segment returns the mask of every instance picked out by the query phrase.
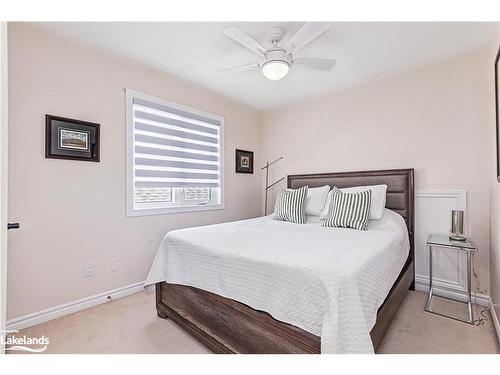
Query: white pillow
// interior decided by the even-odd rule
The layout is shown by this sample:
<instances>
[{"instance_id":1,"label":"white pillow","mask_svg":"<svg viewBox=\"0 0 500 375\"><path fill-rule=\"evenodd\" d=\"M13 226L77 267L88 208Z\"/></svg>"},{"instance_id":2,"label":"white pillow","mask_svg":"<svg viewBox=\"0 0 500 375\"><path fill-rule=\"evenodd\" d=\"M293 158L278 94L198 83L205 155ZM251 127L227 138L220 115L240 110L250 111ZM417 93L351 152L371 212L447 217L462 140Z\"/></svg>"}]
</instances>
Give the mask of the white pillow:
<instances>
[{"instance_id":1,"label":"white pillow","mask_svg":"<svg viewBox=\"0 0 500 375\"><path fill-rule=\"evenodd\" d=\"M332 190L328 193L324 208L320 214L319 216L320 220L323 220L327 218L329 213L332 198L333 190Z\"/></svg>"},{"instance_id":2,"label":"white pillow","mask_svg":"<svg viewBox=\"0 0 500 375\"><path fill-rule=\"evenodd\" d=\"M343 192L349 193L350 192L356 192L368 190L372 190L372 197L370 209L370 220L377 220L382 218L384 211L386 201L386 197L387 185L383 185L361 186L339 189ZM325 219L328 215L331 204L332 194L333 189L328 194L324 210L320 213L320 219Z\"/></svg>"},{"instance_id":3,"label":"white pillow","mask_svg":"<svg viewBox=\"0 0 500 375\"><path fill-rule=\"evenodd\" d=\"M326 185L322 187L312 188L308 188L307 192L305 214L310 215L318 216L322 213L324 209L327 196L330 190L330 185Z\"/></svg>"}]
</instances>

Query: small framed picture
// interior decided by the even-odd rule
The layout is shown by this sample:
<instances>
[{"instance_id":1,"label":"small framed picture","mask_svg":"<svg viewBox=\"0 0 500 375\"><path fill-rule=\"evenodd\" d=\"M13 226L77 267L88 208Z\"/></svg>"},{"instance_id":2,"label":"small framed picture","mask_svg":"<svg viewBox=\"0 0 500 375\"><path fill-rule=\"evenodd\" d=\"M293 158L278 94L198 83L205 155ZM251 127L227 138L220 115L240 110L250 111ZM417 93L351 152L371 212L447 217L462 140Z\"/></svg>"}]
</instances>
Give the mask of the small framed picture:
<instances>
[{"instance_id":1,"label":"small framed picture","mask_svg":"<svg viewBox=\"0 0 500 375\"><path fill-rule=\"evenodd\" d=\"M77 160L99 162L99 134L100 124L50 115L46 115L46 137L45 158L51 158Z\"/></svg>"},{"instance_id":2,"label":"small framed picture","mask_svg":"<svg viewBox=\"0 0 500 375\"><path fill-rule=\"evenodd\" d=\"M253 174L253 153L252 151L248 151L236 149L236 173L246 173Z\"/></svg>"}]
</instances>

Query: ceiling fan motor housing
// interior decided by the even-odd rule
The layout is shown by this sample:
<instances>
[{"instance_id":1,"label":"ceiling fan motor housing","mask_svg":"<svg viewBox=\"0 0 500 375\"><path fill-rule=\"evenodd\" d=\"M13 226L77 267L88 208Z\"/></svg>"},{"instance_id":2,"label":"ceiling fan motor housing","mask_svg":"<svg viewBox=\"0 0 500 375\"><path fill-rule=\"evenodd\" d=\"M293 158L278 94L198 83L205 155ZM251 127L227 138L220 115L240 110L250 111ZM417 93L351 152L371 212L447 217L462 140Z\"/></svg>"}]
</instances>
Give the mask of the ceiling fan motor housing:
<instances>
[{"instance_id":1,"label":"ceiling fan motor housing","mask_svg":"<svg viewBox=\"0 0 500 375\"><path fill-rule=\"evenodd\" d=\"M292 53L288 53L288 52L281 48L275 48L268 50L265 54L265 62L260 66L263 66L268 63L270 62L277 61L285 63L290 66L291 66L293 59Z\"/></svg>"}]
</instances>

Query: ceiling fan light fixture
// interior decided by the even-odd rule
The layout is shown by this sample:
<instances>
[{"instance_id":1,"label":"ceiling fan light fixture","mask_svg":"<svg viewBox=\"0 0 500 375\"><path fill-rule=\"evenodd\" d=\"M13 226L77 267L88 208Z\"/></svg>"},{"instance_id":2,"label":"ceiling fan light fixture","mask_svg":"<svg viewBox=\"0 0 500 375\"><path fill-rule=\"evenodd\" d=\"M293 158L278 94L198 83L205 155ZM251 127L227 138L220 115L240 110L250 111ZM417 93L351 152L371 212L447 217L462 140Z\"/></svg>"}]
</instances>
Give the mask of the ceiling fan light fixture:
<instances>
[{"instance_id":1,"label":"ceiling fan light fixture","mask_svg":"<svg viewBox=\"0 0 500 375\"><path fill-rule=\"evenodd\" d=\"M288 62L281 60L272 60L264 63L261 67L262 72L265 77L270 80L276 81L284 78L288 73L290 69L290 65Z\"/></svg>"}]
</instances>

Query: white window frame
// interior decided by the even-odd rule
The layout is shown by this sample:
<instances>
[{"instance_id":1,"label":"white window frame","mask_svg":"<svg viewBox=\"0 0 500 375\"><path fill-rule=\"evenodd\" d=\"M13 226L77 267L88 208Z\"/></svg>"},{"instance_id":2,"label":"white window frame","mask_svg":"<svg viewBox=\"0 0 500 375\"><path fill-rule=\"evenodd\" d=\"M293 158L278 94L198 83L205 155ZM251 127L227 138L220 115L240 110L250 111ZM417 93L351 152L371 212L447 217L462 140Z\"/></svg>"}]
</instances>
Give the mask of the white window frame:
<instances>
[{"instance_id":1,"label":"white window frame","mask_svg":"<svg viewBox=\"0 0 500 375\"><path fill-rule=\"evenodd\" d=\"M125 89L126 103L126 187L126 199L127 217L159 215L188 212L195 212L217 210L225 209L224 147L224 117L183 105L165 100L157 97L127 88ZM201 205L181 207L144 208L140 209L134 208L134 150L133 146L134 142L134 132L133 97L151 101L202 116L214 119L220 121L220 204L210 205Z\"/></svg>"}]
</instances>

